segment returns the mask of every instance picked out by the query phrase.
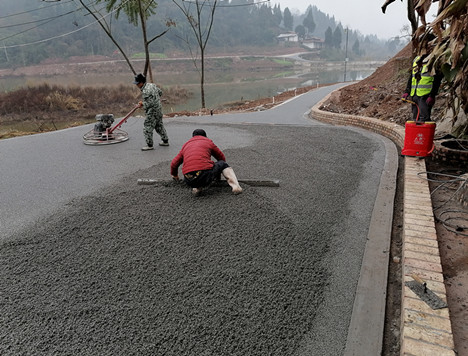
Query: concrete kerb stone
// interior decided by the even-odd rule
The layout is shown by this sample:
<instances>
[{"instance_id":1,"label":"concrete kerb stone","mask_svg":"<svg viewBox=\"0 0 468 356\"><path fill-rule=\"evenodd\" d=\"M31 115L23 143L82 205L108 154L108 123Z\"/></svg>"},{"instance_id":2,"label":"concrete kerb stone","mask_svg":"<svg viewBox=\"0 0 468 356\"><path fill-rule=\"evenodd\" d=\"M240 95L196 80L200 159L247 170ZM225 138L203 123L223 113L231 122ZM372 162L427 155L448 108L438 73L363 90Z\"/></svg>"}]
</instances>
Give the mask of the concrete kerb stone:
<instances>
[{"instance_id":1,"label":"concrete kerb stone","mask_svg":"<svg viewBox=\"0 0 468 356\"><path fill-rule=\"evenodd\" d=\"M446 290L443 280L442 269L433 214L419 214L418 210L432 213L432 204L427 180L422 179L419 174L426 171L425 161L419 158L406 156L404 160L404 218L402 256L402 302L400 340L400 355L424 356L426 355L455 356L453 337L448 308L433 310L403 283L413 280L412 275L416 275L427 283L428 288L432 289L442 300L446 301ZM382 121L374 118L321 111L320 107L328 100L332 92L312 108L309 114L309 118L334 125L351 126L359 127L379 134L392 140L398 147L402 148L404 144L405 129L398 124Z\"/></svg>"}]
</instances>

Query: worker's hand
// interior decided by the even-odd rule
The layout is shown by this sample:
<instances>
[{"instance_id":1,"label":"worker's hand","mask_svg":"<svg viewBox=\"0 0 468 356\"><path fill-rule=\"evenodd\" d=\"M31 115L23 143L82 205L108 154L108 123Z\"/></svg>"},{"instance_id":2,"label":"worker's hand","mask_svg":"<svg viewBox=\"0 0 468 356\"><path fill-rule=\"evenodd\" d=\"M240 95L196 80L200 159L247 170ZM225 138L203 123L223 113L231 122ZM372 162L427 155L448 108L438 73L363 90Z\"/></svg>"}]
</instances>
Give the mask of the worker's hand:
<instances>
[{"instance_id":1,"label":"worker's hand","mask_svg":"<svg viewBox=\"0 0 468 356\"><path fill-rule=\"evenodd\" d=\"M140 109L143 105L143 103L141 100L138 104L138 106Z\"/></svg>"},{"instance_id":2,"label":"worker's hand","mask_svg":"<svg viewBox=\"0 0 468 356\"><path fill-rule=\"evenodd\" d=\"M402 95L402 99L404 100L407 100L409 96L409 93L405 93Z\"/></svg>"},{"instance_id":3,"label":"worker's hand","mask_svg":"<svg viewBox=\"0 0 468 356\"><path fill-rule=\"evenodd\" d=\"M172 176L172 179L176 182L180 181L179 180L179 177L177 176Z\"/></svg>"},{"instance_id":4,"label":"worker's hand","mask_svg":"<svg viewBox=\"0 0 468 356\"><path fill-rule=\"evenodd\" d=\"M435 98L434 98L430 96L426 99L426 101L427 105L432 107L435 103Z\"/></svg>"}]
</instances>

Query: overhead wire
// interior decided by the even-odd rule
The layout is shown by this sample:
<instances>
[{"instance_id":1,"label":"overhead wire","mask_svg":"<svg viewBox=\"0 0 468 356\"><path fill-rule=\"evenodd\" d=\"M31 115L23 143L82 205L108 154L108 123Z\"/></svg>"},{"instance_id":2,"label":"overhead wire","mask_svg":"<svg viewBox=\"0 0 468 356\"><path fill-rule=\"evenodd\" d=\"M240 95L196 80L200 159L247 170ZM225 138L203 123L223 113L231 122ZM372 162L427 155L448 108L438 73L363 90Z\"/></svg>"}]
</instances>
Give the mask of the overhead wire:
<instances>
[{"instance_id":1,"label":"overhead wire","mask_svg":"<svg viewBox=\"0 0 468 356\"><path fill-rule=\"evenodd\" d=\"M72 0L68 0L68 1L57 3L53 5L50 5L42 7L29 10L16 13L3 16L0 16L0 19L2 19L16 16L33 12L38 11L52 7L59 5L66 4L74 1Z\"/></svg>"},{"instance_id":2,"label":"overhead wire","mask_svg":"<svg viewBox=\"0 0 468 356\"><path fill-rule=\"evenodd\" d=\"M8 49L28 46L46 42L59 38L71 35L84 29L98 22L100 20L95 20L95 21L78 29L56 36L45 39L27 43L21 44L16 45L2 46L4 49ZM81 8L65 14L60 15L33 27L6 37L0 38L0 42L5 40L35 29L52 21L59 17L64 16L82 9ZM270 2L270 0L263 0L257 2L245 4L229 5L217 5L217 7L229 7L250 6ZM5 16L0 18L10 17L39 10L49 7L59 5L55 4L46 7L30 10L18 13ZM101 17L101 19L105 18L115 12L130 0L126 0L117 8L105 15ZM75 0L70 0L61 4L72 2ZM182 0L185 2L190 2L194 3L194 1Z\"/></svg>"},{"instance_id":3,"label":"overhead wire","mask_svg":"<svg viewBox=\"0 0 468 356\"><path fill-rule=\"evenodd\" d=\"M217 4L216 6L217 8L220 7L228 8L233 7L238 7L251 6L260 4L270 2L270 0L263 0L258 2L243 4L224 5ZM183 2L196 4L198 2L191 0L182 0ZM212 5L208 3L203 5L210 6L214 6Z\"/></svg>"},{"instance_id":4,"label":"overhead wire","mask_svg":"<svg viewBox=\"0 0 468 356\"><path fill-rule=\"evenodd\" d=\"M33 45L50 41L59 38L65 37L78 32L97 23L101 20L111 15L123 6L130 0L126 0L118 7L105 15L101 16L101 18L94 21L75 30L62 34L41 40L36 41L22 44L12 45L6 46L2 46L2 48L7 49L22 47ZM3 41L7 39L29 31L33 29L46 24L54 20L52 19L32 28L25 30L10 36L4 38L0 38L0 41ZM72 12L78 11L77 9ZM82 8L78 9L82 11Z\"/></svg>"},{"instance_id":5,"label":"overhead wire","mask_svg":"<svg viewBox=\"0 0 468 356\"><path fill-rule=\"evenodd\" d=\"M30 31L48 23L49 23L56 19L52 19L38 25L27 29L8 36L3 38L0 38L0 41L4 41L5 40L19 35ZM6 46L2 46L5 48L11 48L13 47Z\"/></svg>"},{"instance_id":6,"label":"overhead wire","mask_svg":"<svg viewBox=\"0 0 468 356\"><path fill-rule=\"evenodd\" d=\"M0 29L4 28L8 28L21 26L29 24L41 22L49 20L54 20L61 17L65 16L78 11L82 9L77 9L72 11L66 12L66 13L51 17L37 20L15 24L0 26Z\"/></svg>"}]
</instances>

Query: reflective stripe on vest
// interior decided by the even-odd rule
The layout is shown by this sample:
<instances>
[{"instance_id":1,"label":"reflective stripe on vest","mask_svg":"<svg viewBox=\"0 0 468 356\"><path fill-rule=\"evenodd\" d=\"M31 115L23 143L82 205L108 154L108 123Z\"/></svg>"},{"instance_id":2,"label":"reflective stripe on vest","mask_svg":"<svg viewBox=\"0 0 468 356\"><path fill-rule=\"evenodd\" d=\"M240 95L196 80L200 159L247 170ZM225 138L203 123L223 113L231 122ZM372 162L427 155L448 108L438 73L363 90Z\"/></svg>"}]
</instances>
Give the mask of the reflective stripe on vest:
<instances>
[{"instance_id":1,"label":"reflective stripe on vest","mask_svg":"<svg viewBox=\"0 0 468 356\"><path fill-rule=\"evenodd\" d=\"M416 79L416 75L418 72L418 65L417 63L420 57L419 56L414 59L412 72L413 74L412 78L411 91L410 95L413 96L415 95L420 96L424 96L430 94L433 86L433 82L434 78L429 73L427 64L423 64L421 71L421 77L419 81Z\"/></svg>"}]
</instances>

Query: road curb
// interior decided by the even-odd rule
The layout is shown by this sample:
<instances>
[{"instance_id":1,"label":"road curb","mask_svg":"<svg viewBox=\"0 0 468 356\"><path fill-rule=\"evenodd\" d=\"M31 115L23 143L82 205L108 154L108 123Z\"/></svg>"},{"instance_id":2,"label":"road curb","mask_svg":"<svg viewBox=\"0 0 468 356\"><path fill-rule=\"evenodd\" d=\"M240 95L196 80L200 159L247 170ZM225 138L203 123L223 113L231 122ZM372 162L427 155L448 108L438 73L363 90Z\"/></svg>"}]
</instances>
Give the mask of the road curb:
<instances>
[{"instance_id":1,"label":"road curb","mask_svg":"<svg viewBox=\"0 0 468 356\"><path fill-rule=\"evenodd\" d=\"M385 315L389 260L394 206L398 165L398 153L394 144L389 140L383 140L387 152L371 219L358 283L354 302L352 315L348 332L344 356L380 355L383 344L383 332L385 324Z\"/></svg>"},{"instance_id":2,"label":"road curb","mask_svg":"<svg viewBox=\"0 0 468 356\"><path fill-rule=\"evenodd\" d=\"M435 292L439 298L447 303L446 290L443 277L434 219L432 209L432 204L428 182L421 174L427 171L425 161L418 158L405 156L404 161L404 211L403 215L404 225L403 229L402 264L402 281L400 345L400 355L424 356L426 355L455 356L452 328L448 308L435 310L431 308L410 289L405 283L413 280L412 275L417 275L427 283L427 288ZM405 131L403 127L397 124L363 116L351 115L323 111L319 108L328 100L332 92L312 108L309 114L309 118L335 125L360 127L391 139L398 147L403 148ZM418 213L414 215L414 209L410 206L418 206Z\"/></svg>"}]
</instances>

